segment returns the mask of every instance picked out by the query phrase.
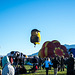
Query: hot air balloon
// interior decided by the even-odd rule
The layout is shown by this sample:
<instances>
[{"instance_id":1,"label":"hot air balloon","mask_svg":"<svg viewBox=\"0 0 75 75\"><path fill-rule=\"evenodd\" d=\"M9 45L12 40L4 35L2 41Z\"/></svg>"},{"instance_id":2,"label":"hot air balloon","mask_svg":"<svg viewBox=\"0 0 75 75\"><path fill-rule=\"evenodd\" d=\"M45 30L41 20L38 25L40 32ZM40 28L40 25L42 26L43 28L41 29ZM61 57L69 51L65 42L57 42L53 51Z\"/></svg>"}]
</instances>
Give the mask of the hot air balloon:
<instances>
[{"instance_id":1,"label":"hot air balloon","mask_svg":"<svg viewBox=\"0 0 75 75\"><path fill-rule=\"evenodd\" d=\"M40 31L36 29L33 29L31 32L30 42L34 44L34 45L39 44L41 43L38 43L42 40L41 39Z\"/></svg>"},{"instance_id":2,"label":"hot air balloon","mask_svg":"<svg viewBox=\"0 0 75 75\"><path fill-rule=\"evenodd\" d=\"M68 57L69 56L67 50L65 46L60 44L60 42L56 40L52 40L54 41L46 41L43 45L38 54L38 56L40 56L41 58L48 57L52 57L59 56L62 57L60 56Z\"/></svg>"}]
</instances>

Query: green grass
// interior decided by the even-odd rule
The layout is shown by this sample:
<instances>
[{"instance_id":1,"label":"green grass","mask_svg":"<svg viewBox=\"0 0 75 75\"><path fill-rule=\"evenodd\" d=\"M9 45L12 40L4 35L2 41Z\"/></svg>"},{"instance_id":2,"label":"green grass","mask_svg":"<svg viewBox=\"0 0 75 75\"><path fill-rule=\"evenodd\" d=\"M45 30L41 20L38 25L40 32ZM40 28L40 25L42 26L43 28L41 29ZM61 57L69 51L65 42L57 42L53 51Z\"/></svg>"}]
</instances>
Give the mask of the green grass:
<instances>
[{"instance_id":1,"label":"green grass","mask_svg":"<svg viewBox=\"0 0 75 75\"><path fill-rule=\"evenodd\" d=\"M46 70L41 68L41 70L37 70L36 73L31 73L26 75L47 75L46 74ZM61 72L60 70L57 74L58 75L66 75L67 70L65 68L65 70ZM50 75L54 75L54 69L52 67L51 70L48 71L48 74ZM31 66L32 67L33 66L25 65L26 69L29 70ZM26 74L19 74L21 75L25 75ZM27 72L29 72L28 70Z\"/></svg>"},{"instance_id":2,"label":"green grass","mask_svg":"<svg viewBox=\"0 0 75 75\"><path fill-rule=\"evenodd\" d=\"M46 70L41 68L41 70L37 70L36 73L25 74L19 74L22 75L46 75ZM66 75L67 70L65 69L66 70L61 72L60 70L57 74L58 75ZM54 75L54 69L52 67L51 70L48 71L48 74L50 75ZM25 65L26 70L27 68L27 73L30 72L28 70L33 66ZM2 69L1 66L0 69Z\"/></svg>"},{"instance_id":3,"label":"green grass","mask_svg":"<svg viewBox=\"0 0 75 75\"><path fill-rule=\"evenodd\" d=\"M1 69L2 69L1 65L0 68Z\"/></svg>"}]
</instances>

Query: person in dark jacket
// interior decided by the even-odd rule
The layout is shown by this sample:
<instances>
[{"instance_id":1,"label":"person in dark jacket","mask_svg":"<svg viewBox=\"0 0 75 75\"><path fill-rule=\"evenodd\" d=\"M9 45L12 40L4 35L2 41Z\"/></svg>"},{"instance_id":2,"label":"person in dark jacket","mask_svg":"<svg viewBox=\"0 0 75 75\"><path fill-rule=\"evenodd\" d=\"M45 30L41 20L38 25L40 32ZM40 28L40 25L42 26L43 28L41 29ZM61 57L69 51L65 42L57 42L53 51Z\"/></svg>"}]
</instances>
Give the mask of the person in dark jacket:
<instances>
[{"instance_id":1,"label":"person in dark jacket","mask_svg":"<svg viewBox=\"0 0 75 75\"><path fill-rule=\"evenodd\" d=\"M37 60L35 56L34 55L33 62L33 63L37 63Z\"/></svg>"},{"instance_id":2,"label":"person in dark jacket","mask_svg":"<svg viewBox=\"0 0 75 75\"><path fill-rule=\"evenodd\" d=\"M37 60L35 56L34 55L33 62L33 67L35 67L36 63L37 63ZM35 69L36 68L34 68L34 69Z\"/></svg>"},{"instance_id":3,"label":"person in dark jacket","mask_svg":"<svg viewBox=\"0 0 75 75\"><path fill-rule=\"evenodd\" d=\"M40 56L39 55L38 64L38 69L39 67L41 71L41 68L42 60Z\"/></svg>"},{"instance_id":4,"label":"person in dark jacket","mask_svg":"<svg viewBox=\"0 0 75 75\"><path fill-rule=\"evenodd\" d=\"M52 60L54 71L54 75L57 75L58 67L59 62L58 61L56 57Z\"/></svg>"},{"instance_id":5,"label":"person in dark jacket","mask_svg":"<svg viewBox=\"0 0 75 75\"><path fill-rule=\"evenodd\" d=\"M61 59L60 64L61 68L61 72L63 70L64 72L64 65L65 59L64 61L64 56L62 56Z\"/></svg>"},{"instance_id":6,"label":"person in dark jacket","mask_svg":"<svg viewBox=\"0 0 75 75\"><path fill-rule=\"evenodd\" d=\"M22 74L26 74L27 72L26 67L25 69L24 65L20 65L19 69L19 73Z\"/></svg>"},{"instance_id":7,"label":"person in dark jacket","mask_svg":"<svg viewBox=\"0 0 75 75\"><path fill-rule=\"evenodd\" d=\"M37 62L37 60L35 56L34 55L33 62L33 67Z\"/></svg>"},{"instance_id":8,"label":"person in dark jacket","mask_svg":"<svg viewBox=\"0 0 75 75\"><path fill-rule=\"evenodd\" d=\"M65 64L66 62L67 68L67 75L75 75L73 74L74 70L74 61L73 54L70 54L70 57L66 60Z\"/></svg>"},{"instance_id":9,"label":"person in dark jacket","mask_svg":"<svg viewBox=\"0 0 75 75\"><path fill-rule=\"evenodd\" d=\"M58 72L61 68L61 64L60 64L61 62L61 58L58 56L56 56L57 59L59 63L58 66Z\"/></svg>"}]
</instances>

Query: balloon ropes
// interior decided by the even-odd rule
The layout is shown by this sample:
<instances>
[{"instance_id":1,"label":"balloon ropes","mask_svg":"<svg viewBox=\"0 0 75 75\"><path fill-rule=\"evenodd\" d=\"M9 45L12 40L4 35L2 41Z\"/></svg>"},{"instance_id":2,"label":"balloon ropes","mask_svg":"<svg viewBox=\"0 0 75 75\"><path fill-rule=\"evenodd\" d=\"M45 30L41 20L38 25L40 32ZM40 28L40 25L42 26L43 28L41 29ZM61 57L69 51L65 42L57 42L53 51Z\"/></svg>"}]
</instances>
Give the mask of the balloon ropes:
<instances>
[{"instance_id":1,"label":"balloon ropes","mask_svg":"<svg viewBox=\"0 0 75 75\"><path fill-rule=\"evenodd\" d=\"M36 29L33 29L31 32L30 42L34 44L34 48L36 45L36 44L40 44L39 41L40 43L41 39L40 31Z\"/></svg>"}]
</instances>

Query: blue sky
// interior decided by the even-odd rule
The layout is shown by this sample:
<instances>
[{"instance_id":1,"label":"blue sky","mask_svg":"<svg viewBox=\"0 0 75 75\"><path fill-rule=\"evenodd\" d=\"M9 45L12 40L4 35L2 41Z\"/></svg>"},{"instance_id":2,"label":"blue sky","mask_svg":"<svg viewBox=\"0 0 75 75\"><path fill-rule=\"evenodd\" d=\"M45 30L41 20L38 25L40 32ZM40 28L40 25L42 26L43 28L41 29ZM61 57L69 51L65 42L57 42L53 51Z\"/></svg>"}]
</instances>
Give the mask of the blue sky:
<instances>
[{"instance_id":1,"label":"blue sky","mask_svg":"<svg viewBox=\"0 0 75 75\"><path fill-rule=\"evenodd\" d=\"M11 51L16 51L16 50L24 53L25 54L29 55L30 54L38 52L41 48L44 42L47 41L57 40L60 41L61 44L75 44L75 1L73 0L0 0L0 55L5 55ZM41 40L40 45L36 45L35 49L33 43L30 42L31 30L33 29L37 29L41 31Z\"/></svg>"}]
</instances>

